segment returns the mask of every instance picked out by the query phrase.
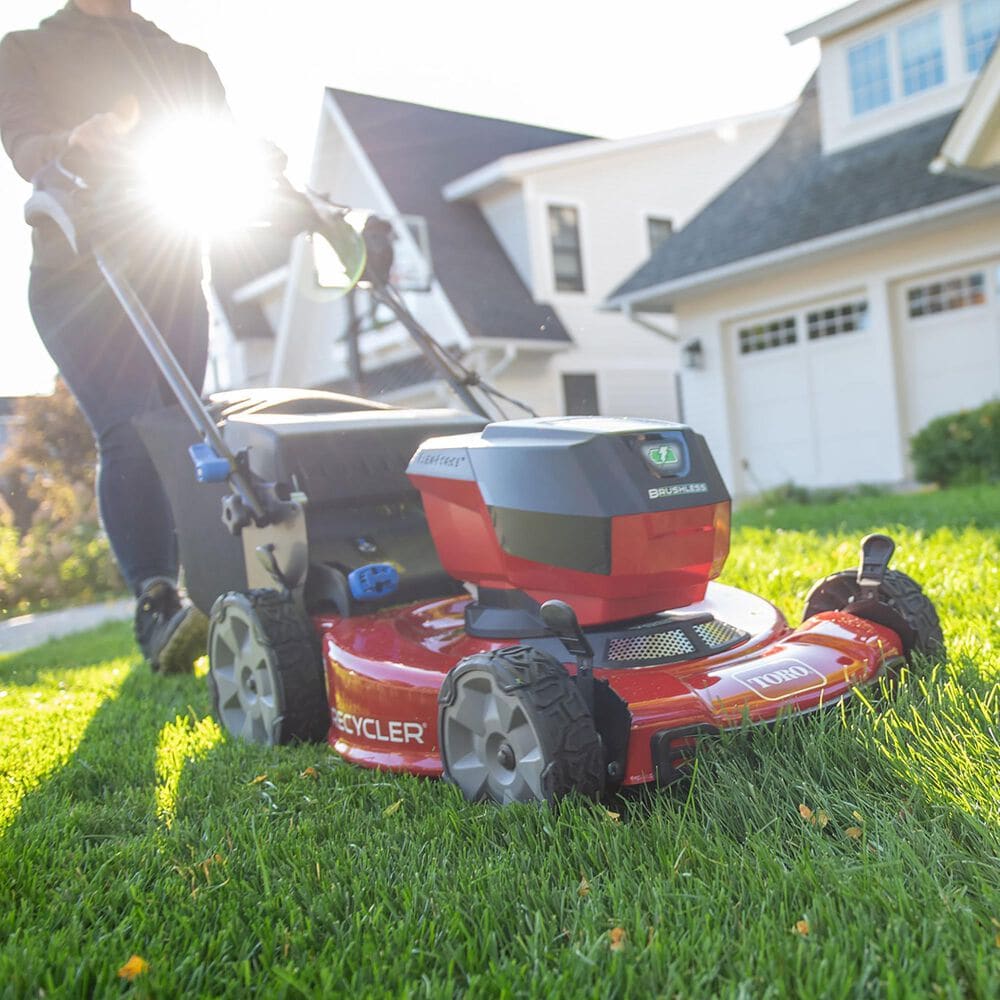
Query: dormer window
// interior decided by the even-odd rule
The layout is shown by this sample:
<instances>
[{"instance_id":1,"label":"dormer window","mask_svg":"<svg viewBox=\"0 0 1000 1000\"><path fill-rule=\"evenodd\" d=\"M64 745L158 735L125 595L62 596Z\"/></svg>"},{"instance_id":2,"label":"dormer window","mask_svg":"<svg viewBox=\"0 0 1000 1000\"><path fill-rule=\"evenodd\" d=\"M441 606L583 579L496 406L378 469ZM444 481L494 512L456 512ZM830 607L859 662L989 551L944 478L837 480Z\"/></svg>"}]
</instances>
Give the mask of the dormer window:
<instances>
[{"instance_id":1,"label":"dormer window","mask_svg":"<svg viewBox=\"0 0 1000 1000\"><path fill-rule=\"evenodd\" d=\"M887 41L885 36L879 36L854 46L848 50L848 56L853 115L859 115L889 103L892 98L890 70Z\"/></svg>"},{"instance_id":2,"label":"dormer window","mask_svg":"<svg viewBox=\"0 0 1000 1000\"><path fill-rule=\"evenodd\" d=\"M969 72L977 73L988 58L1000 33L1000 0L962 0L962 19L966 57L966 67Z\"/></svg>"},{"instance_id":3,"label":"dormer window","mask_svg":"<svg viewBox=\"0 0 1000 1000\"><path fill-rule=\"evenodd\" d=\"M936 12L903 25L898 32L899 53L903 96L909 96L942 84L945 78L944 55L940 14Z\"/></svg>"}]
</instances>

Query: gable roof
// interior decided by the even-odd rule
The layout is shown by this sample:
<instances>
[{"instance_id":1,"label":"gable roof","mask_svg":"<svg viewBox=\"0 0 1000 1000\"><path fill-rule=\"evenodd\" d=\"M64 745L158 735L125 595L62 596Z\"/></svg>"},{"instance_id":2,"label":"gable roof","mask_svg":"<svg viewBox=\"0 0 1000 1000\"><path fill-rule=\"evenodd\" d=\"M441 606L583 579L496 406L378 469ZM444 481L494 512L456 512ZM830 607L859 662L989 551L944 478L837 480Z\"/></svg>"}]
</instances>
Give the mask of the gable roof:
<instances>
[{"instance_id":1,"label":"gable roof","mask_svg":"<svg viewBox=\"0 0 1000 1000\"><path fill-rule=\"evenodd\" d=\"M1000 180L1000 165L997 148L1000 138L1000 46L997 46L980 72L961 110L949 129L938 155L931 165L931 170L939 173L948 172L958 175L977 176L982 179Z\"/></svg>"},{"instance_id":2,"label":"gable roof","mask_svg":"<svg viewBox=\"0 0 1000 1000\"><path fill-rule=\"evenodd\" d=\"M798 109L772 146L686 226L659 247L649 259L608 297L611 304L620 304L666 285L673 291L698 283L695 276L742 263L750 270L754 259L839 234L850 239L850 230L889 220L992 187L992 182L932 174L929 169L955 116L953 112L835 153L822 154L817 88L814 76L803 93Z\"/></svg>"},{"instance_id":3,"label":"gable roof","mask_svg":"<svg viewBox=\"0 0 1000 1000\"><path fill-rule=\"evenodd\" d=\"M435 108L330 88L328 92L344 116L400 213L423 216L427 222L435 276L469 333L474 337L566 341L571 339L550 305L535 302L475 203L447 202L441 191L451 181L504 156L589 139L593 137Z\"/></svg>"}]
</instances>

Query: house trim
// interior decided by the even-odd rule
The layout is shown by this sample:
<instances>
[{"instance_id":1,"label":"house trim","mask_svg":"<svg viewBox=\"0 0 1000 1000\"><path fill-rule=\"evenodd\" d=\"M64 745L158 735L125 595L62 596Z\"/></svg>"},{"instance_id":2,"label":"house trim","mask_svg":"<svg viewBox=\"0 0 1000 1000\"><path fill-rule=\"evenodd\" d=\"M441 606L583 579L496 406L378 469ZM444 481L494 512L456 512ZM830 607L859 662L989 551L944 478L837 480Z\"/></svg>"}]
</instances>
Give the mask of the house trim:
<instances>
[{"instance_id":1,"label":"house trim","mask_svg":"<svg viewBox=\"0 0 1000 1000\"><path fill-rule=\"evenodd\" d=\"M776 108L741 116L724 118L656 133L623 139L593 139L502 157L448 183L442 190L442 195L447 202L480 196L494 186L522 181L527 174L548 168L565 166L591 159L595 160L661 143L692 138L705 133L716 132L727 127L737 127L788 115L796 107L794 102Z\"/></svg>"},{"instance_id":2,"label":"house trim","mask_svg":"<svg viewBox=\"0 0 1000 1000\"><path fill-rule=\"evenodd\" d=\"M254 300L282 287L289 279L289 265L284 265L258 276L251 281L237 288L230 297L235 304L244 304Z\"/></svg>"},{"instance_id":3,"label":"house trim","mask_svg":"<svg viewBox=\"0 0 1000 1000\"><path fill-rule=\"evenodd\" d=\"M650 305L650 300L694 292L708 285L738 280L752 273L770 269L811 256L834 252L853 243L895 234L904 230L989 206L1000 201L1000 185L860 226L850 228L817 239L789 245L771 252L742 259L723 266L702 271L606 300L605 307L611 309L630 308L662 312L669 311L669 304Z\"/></svg>"},{"instance_id":4,"label":"house trim","mask_svg":"<svg viewBox=\"0 0 1000 1000\"><path fill-rule=\"evenodd\" d=\"M933 173L951 173L981 179L985 176L993 180L998 177L997 164L990 164L984 159L988 151L990 133L1000 131L1000 49L998 49L983 67L970 92L961 111L949 131L938 155L929 167Z\"/></svg>"},{"instance_id":5,"label":"house trim","mask_svg":"<svg viewBox=\"0 0 1000 1000\"><path fill-rule=\"evenodd\" d=\"M786 37L790 44L794 45L814 37L822 39L848 30L874 18L890 12L897 8L905 5L910 0L858 0L856 2L833 12L786 33Z\"/></svg>"}]
</instances>

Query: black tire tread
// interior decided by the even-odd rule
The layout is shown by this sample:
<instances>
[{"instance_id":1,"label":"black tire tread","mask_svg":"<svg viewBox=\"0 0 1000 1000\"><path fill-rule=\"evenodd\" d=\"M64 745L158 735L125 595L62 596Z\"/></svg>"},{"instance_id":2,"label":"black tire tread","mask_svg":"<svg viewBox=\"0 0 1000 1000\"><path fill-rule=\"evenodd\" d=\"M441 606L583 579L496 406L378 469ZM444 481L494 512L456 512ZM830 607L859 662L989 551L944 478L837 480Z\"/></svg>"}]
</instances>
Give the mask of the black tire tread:
<instances>
[{"instance_id":1,"label":"black tire tread","mask_svg":"<svg viewBox=\"0 0 1000 1000\"><path fill-rule=\"evenodd\" d=\"M280 687L278 694L280 717L274 739L276 744L299 742L319 742L325 740L329 729L329 712L319 646L308 623L304 621L292 598L276 590L258 589L222 595L213 607L212 620L216 618L216 609L233 596L246 601L257 622L258 640L273 651L275 670ZM220 719L217 688L213 681L211 685L214 714Z\"/></svg>"},{"instance_id":2,"label":"black tire tread","mask_svg":"<svg viewBox=\"0 0 1000 1000\"><path fill-rule=\"evenodd\" d=\"M881 598L899 613L916 633L915 652L928 657L944 656L945 642L936 608L917 582L903 572L888 569L879 590ZM823 611L838 610L849 610L849 605L860 593L856 570L845 570L833 574L817 582L807 596L804 619Z\"/></svg>"},{"instance_id":3,"label":"black tire tread","mask_svg":"<svg viewBox=\"0 0 1000 1000\"><path fill-rule=\"evenodd\" d=\"M441 749L446 775L448 766L443 727L444 710L454 699L455 686L463 674L473 670L486 670L493 673L506 693L516 692L535 728L546 764L541 778L546 801L554 802L573 792L595 800L603 791L605 774L604 755L591 713L573 679L556 659L546 652L524 646L514 646L466 657L449 672L440 695L441 712L439 725Z\"/></svg>"}]
</instances>

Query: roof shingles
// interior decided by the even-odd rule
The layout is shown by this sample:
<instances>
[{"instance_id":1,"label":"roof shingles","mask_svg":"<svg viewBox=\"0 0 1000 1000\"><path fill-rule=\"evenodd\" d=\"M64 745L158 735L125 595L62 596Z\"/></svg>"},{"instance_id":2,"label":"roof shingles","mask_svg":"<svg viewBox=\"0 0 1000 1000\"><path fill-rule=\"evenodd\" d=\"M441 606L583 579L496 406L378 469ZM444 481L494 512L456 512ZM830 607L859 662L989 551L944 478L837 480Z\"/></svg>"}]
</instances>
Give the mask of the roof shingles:
<instances>
[{"instance_id":1,"label":"roof shingles","mask_svg":"<svg viewBox=\"0 0 1000 1000\"><path fill-rule=\"evenodd\" d=\"M637 293L721 267L975 192L991 184L958 177L932 174L927 168L937 153L955 116L953 112L833 154L822 154L817 89L814 79L804 90L799 107L773 145L687 225L667 241L609 297L634 297Z\"/></svg>"}]
</instances>

